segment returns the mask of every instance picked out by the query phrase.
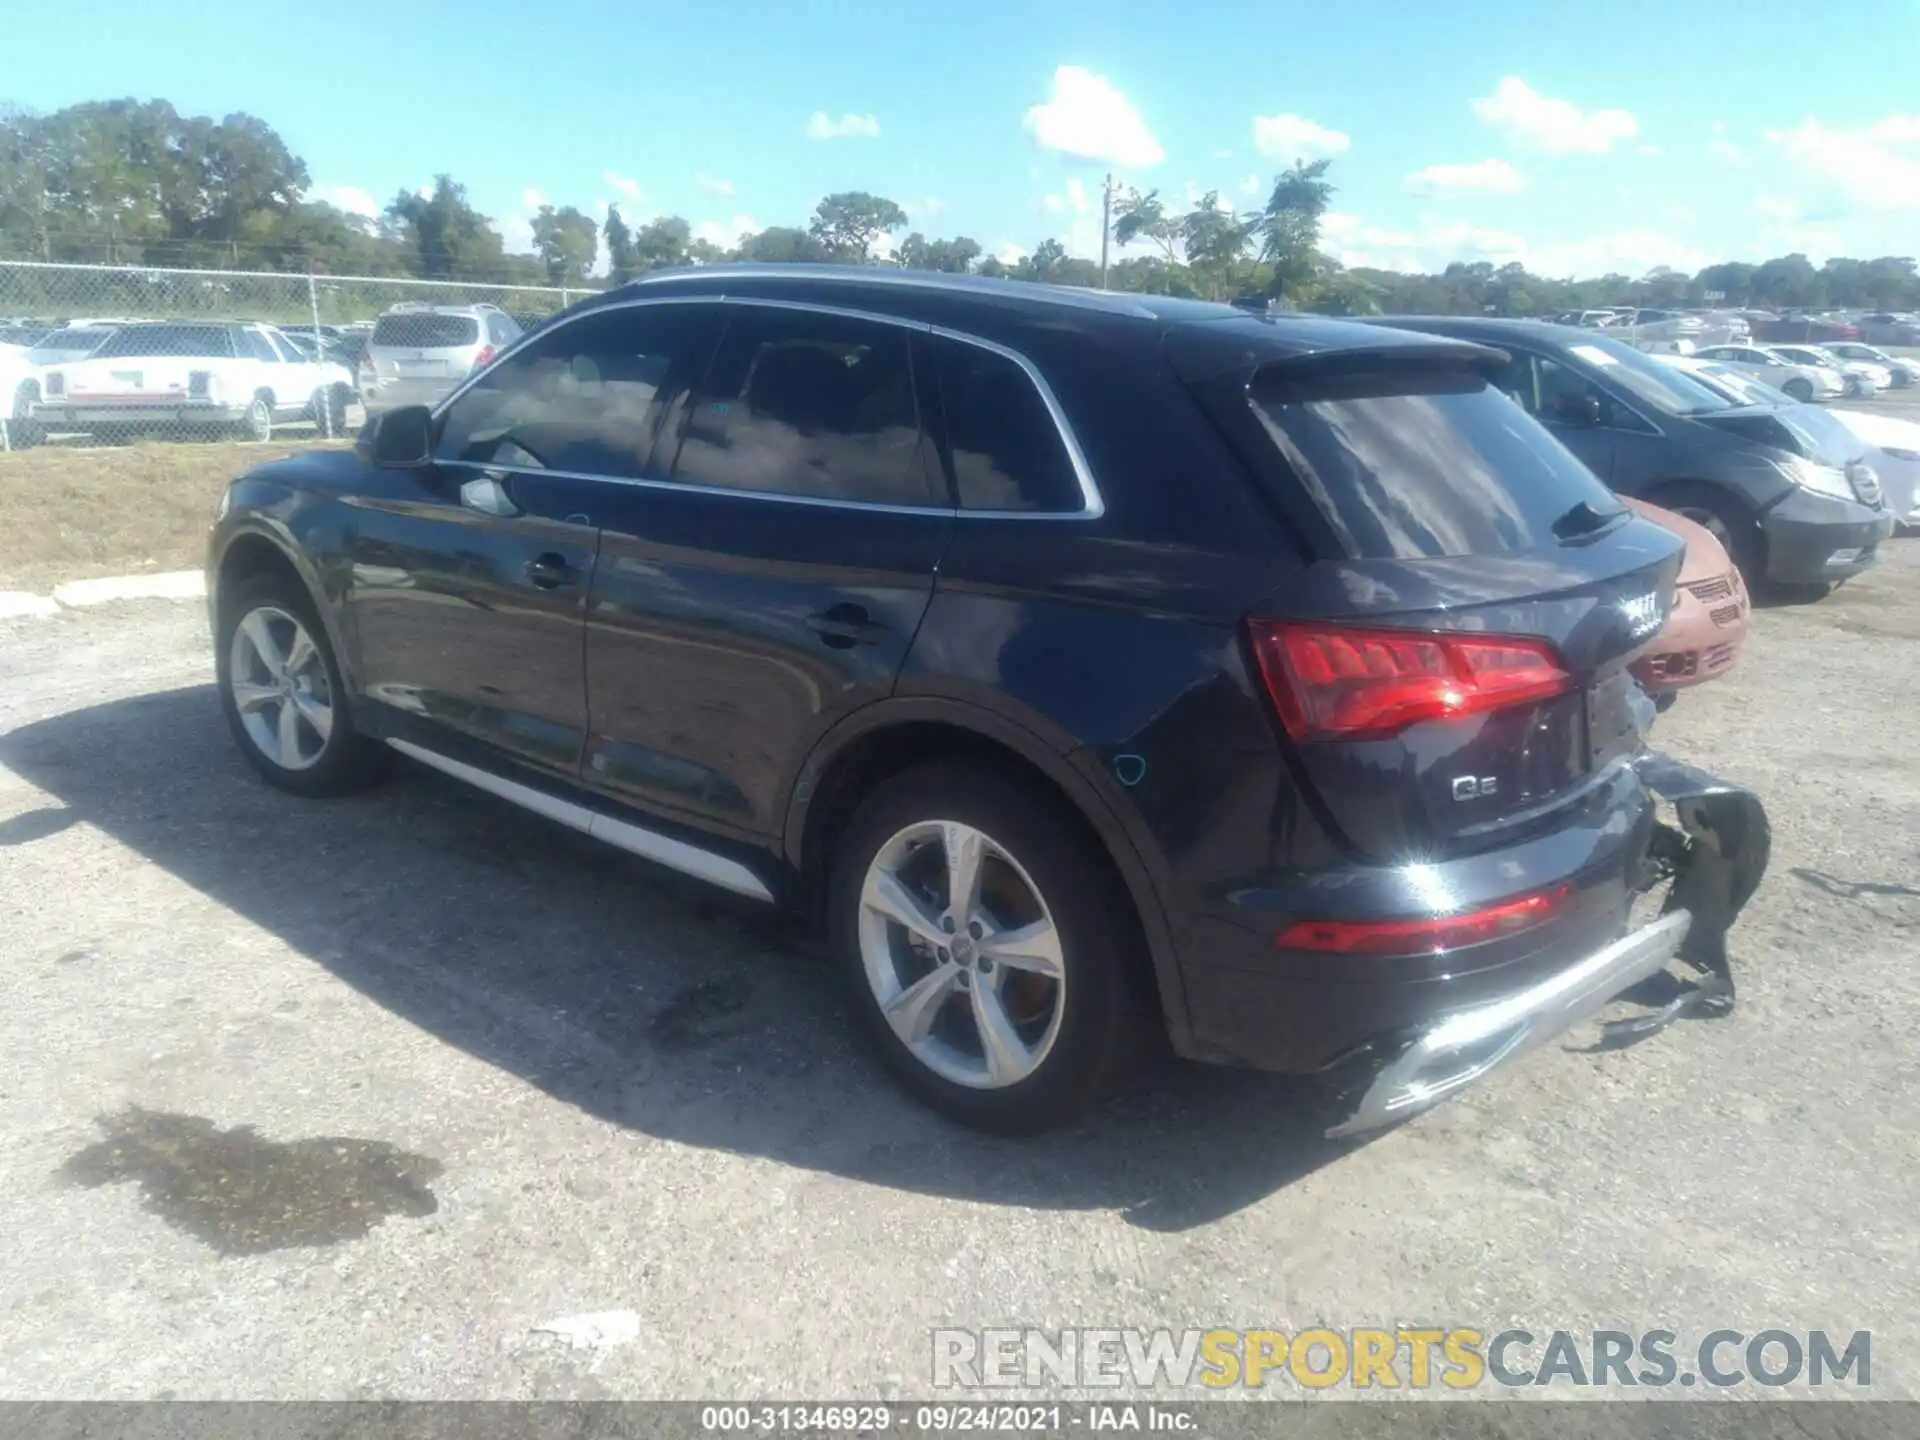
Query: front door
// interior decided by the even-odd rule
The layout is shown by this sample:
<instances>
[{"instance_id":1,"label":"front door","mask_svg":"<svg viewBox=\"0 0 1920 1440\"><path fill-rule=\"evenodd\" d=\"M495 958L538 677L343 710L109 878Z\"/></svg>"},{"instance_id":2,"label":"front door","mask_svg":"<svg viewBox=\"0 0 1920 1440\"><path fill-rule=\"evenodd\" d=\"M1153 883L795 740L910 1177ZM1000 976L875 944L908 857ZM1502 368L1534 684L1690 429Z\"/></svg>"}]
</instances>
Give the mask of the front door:
<instances>
[{"instance_id":1,"label":"front door","mask_svg":"<svg viewBox=\"0 0 1920 1440\"><path fill-rule=\"evenodd\" d=\"M600 516L604 538L588 611L587 657L591 718L586 774L590 781L659 813L750 838L778 833L791 780L817 739L842 715L889 694L925 610L952 522L945 484L921 429L911 328L841 315L731 301L708 308L725 326L705 374L671 405L646 483L620 489Z\"/></svg>"},{"instance_id":2,"label":"front door","mask_svg":"<svg viewBox=\"0 0 1920 1440\"><path fill-rule=\"evenodd\" d=\"M484 375L446 407L439 420L432 468L398 476L399 492L363 502L351 542L353 619L363 691L378 700L570 780L578 775L588 725L582 626L607 496L640 472L651 446L654 394L664 375L666 360L628 347L626 311L600 309L560 324Z\"/></svg>"}]
</instances>

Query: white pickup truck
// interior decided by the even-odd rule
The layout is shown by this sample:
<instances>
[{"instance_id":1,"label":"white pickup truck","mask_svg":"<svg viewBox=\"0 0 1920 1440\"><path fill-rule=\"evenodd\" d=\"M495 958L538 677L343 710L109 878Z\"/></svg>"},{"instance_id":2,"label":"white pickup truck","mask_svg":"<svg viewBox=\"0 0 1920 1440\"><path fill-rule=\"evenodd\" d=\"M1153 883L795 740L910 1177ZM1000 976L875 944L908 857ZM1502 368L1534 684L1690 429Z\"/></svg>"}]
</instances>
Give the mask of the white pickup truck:
<instances>
[{"instance_id":1,"label":"white pickup truck","mask_svg":"<svg viewBox=\"0 0 1920 1440\"><path fill-rule=\"evenodd\" d=\"M141 428L206 429L262 441L270 439L277 423L311 422L335 435L345 434L347 406L353 397L353 378L342 364L305 359L273 326L245 322L151 321L125 324L86 359L44 368L31 418L47 433Z\"/></svg>"}]
</instances>

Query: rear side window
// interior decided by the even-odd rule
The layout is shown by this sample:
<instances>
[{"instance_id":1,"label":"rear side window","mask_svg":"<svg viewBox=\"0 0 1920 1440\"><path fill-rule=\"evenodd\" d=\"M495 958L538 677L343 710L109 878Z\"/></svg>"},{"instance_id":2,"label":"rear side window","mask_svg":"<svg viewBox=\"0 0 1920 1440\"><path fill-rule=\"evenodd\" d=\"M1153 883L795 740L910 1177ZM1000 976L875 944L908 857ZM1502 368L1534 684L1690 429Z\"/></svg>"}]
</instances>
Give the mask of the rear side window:
<instances>
[{"instance_id":1,"label":"rear side window","mask_svg":"<svg viewBox=\"0 0 1920 1440\"><path fill-rule=\"evenodd\" d=\"M673 478L687 483L823 499L912 506L935 504L922 453L907 330L823 313L743 307L730 308L725 332L712 364L694 397Z\"/></svg>"},{"instance_id":2,"label":"rear side window","mask_svg":"<svg viewBox=\"0 0 1920 1440\"><path fill-rule=\"evenodd\" d=\"M598 311L542 333L515 354L484 372L445 412L435 455L442 460L638 479L646 472L670 376L682 375L704 358L714 318L707 306L671 305Z\"/></svg>"},{"instance_id":3,"label":"rear side window","mask_svg":"<svg viewBox=\"0 0 1920 1440\"><path fill-rule=\"evenodd\" d=\"M1062 434L1033 380L1017 362L992 350L935 336L941 399L951 466L961 509L1069 514L1084 509L1085 500Z\"/></svg>"},{"instance_id":4,"label":"rear side window","mask_svg":"<svg viewBox=\"0 0 1920 1440\"><path fill-rule=\"evenodd\" d=\"M232 358L234 353L232 333L227 326L162 324L128 327L117 331L90 358L136 358L151 357Z\"/></svg>"},{"instance_id":5,"label":"rear side window","mask_svg":"<svg viewBox=\"0 0 1920 1440\"><path fill-rule=\"evenodd\" d=\"M382 315L375 323L372 344L400 348L447 348L467 346L478 342L480 332L478 320L474 316L415 312L399 312Z\"/></svg>"},{"instance_id":6,"label":"rear side window","mask_svg":"<svg viewBox=\"0 0 1920 1440\"><path fill-rule=\"evenodd\" d=\"M1523 410L1476 373L1449 368L1413 367L1256 384L1252 403L1268 435L1352 557L1405 559L1470 556L1548 547L1560 542L1554 526L1582 503L1605 515L1618 512L1621 505L1582 464Z\"/></svg>"}]
</instances>

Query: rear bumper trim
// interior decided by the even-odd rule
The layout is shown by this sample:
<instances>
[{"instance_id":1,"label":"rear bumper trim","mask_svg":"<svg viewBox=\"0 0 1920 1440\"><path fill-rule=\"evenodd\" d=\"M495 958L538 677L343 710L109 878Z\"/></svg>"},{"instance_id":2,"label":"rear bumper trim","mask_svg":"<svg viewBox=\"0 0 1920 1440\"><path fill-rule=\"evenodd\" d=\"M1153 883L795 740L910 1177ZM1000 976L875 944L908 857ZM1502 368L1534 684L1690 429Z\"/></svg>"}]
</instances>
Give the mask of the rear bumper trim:
<instances>
[{"instance_id":1,"label":"rear bumper trim","mask_svg":"<svg viewBox=\"0 0 1920 1440\"><path fill-rule=\"evenodd\" d=\"M1597 1012L1623 991L1666 967L1680 950L1692 921L1688 912L1676 911L1526 988L1502 999L1444 1016L1409 1042L1376 1073L1346 1118L1326 1131L1329 1138L1343 1138L1374 1130L1419 1113Z\"/></svg>"}]
</instances>

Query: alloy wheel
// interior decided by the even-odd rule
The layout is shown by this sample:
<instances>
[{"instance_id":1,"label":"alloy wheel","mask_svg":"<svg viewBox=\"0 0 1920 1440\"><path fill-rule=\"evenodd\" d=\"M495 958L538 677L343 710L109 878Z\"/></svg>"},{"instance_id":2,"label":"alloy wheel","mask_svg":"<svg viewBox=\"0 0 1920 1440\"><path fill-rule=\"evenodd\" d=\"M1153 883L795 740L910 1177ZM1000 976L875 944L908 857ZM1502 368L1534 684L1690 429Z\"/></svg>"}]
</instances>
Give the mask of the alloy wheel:
<instances>
[{"instance_id":1,"label":"alloy wheel","mask_svg":"<svg viewBox=\"0 0 1920 1440\"><path fill-rule=\"evenodd\" d=\"M866 979L888 1025L914 1058L941 1078L975 1089L1000 1089L1020 1083L1042 1066L1058 1038L1066 1002L1066 977L1060 932L1040 891L1021 864L986 832L955 821L929 820L903 828L881 846L869 864L860 895L858 938Z\"/></svg>"},{"instance_id":2,"label":"alloy wheel","mask_svg":"<svg viewBox=\"0 0 1920 1440\"><path fill-rule=\"evenodd\" d=\"M247 736L265 758L287 771L307 771L322 758L334 726L333 698L324 659L302 622L284 610L263 605L249 612L234 629L229 652L229 691Z\"/></svg>"}]
</instances>

